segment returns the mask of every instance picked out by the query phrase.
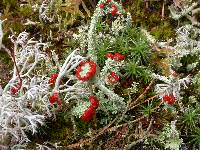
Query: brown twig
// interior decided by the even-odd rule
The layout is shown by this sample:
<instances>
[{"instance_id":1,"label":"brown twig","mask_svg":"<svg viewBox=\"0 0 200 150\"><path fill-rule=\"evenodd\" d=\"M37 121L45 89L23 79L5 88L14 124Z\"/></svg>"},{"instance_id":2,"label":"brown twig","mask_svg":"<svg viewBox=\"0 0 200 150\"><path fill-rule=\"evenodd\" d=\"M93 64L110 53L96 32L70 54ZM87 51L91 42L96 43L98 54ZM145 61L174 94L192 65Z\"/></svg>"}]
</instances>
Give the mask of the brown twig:
<instances>
[{"instance_id":1,"label":"brown twig","mask_svg":"<svg viewBox=\"0 0 200 150\"><path fill-rule=\"evenodd\" d=\"M12 57L11 54L10 50L9 49L5 47L6 46L2 44L0 51L2 50L3 52L3 50L11 57Z\"/></svg>"},{"instance_id":2,"label":"brown twig","mask_svg":"<svg viewBox=\"0 0 200 150\"><path fill-rule=\"evenodd\" d=\"M148 91L154 83L154 80L152 80L143 93L139 95L139 96L136 100L131 103L129 107L131 107L137 103L140 99L144 97L144 96Z\"/></svg>"},{"instance_id":3,"label":"brown twig","mask_svg":"<svg viewBox=\"0 0 200 150\"><path fill-rule=\"evenodd\" d=\"M110 127L117 119L117 117L112 121L107 126L102 129L98 129L100 130L97 134L90 138L85 140L82 140L77 143L69 145L66 147L64 148L69 149L75 149L81 147L83 145L90 145L92 141L93 141L98 137L103 134L109 131L113 131L113 130L128 124L137 122L144 118L144 116L143 116L139 118L134 120L127 123L121 124L121 125L110 128Z\"/></svg>"},{"instance_id":4,"label":"brown twig","mask_svg":"<svg viewBox=\"0 0 200 150\"><path fill-rule=\"evenodd\" d=\"M85 4L83 0L81 0L81 3L84 9L89 17L91 16L91 14L89 10Z\"/></svg>"},{"instance_id":5,"label":"brown twig","mask_svg":"<svg viewBox=\"0 0 200 150\"><path fill-rule=\"evenodd\" d=\"M164 19L165 15L165 1L163 1L162 9L161 18Z\"/></svg>"},{"instance_id":6,"label":"brown twig","mask_svg":"<svg viewBox=\"0 0 200 150\"><path fill-rule=\"evenodd\" d=\"M149 125L147 129L143 134L144 136L141 138L135 141L130 144L129 144L123 149L129 150L130 149L136 144L143 141L144 139L148 137L151 127L153 123L153 119L151 119Z\"/></svg>"},{"instance_id":7,"label":"brown twig","mask_svg":"<svg viewBox=\"0 0 200 150\"><path fill-rule=\"evenodd\" d=\"M126 110L125 109L121 116L117 121L116 123L117 125L120 121L121 123L121 121L127 112L132 109L140 105L140 103L138 104L136 104L148 91L150 89L154 82L154 80L152 80L147 87L143 93L139 95L139 96L135 101L131 103L132 100L129 94L129 99ZM154 96L153 98L155 98Z\"/></svg>"},{"instance_id":8,"label":"brown twig","mask_svg":"<svg viewBox=\"0 0 200 150\"><path fill-rule=\"evenodd\" d=\"M70 149L74 149L80 147L82 145L88 145L98 137L106 132L111 125L118 119L116 118L112 121L106 126L102 129L99 129L99 132L92 137L88 139L80 141L80 142L66 146L68 147L65 148Z\"/></svg>"},{"instance_id":9,"label":"brown twig","mask_svg":"<svg viewBox=\"0 0 200 150\"><path fill-rule=\"evenodd\" d=\"M131 100L131 95L129 94L128 93L129 97L129 101L128 101L126 109L124 111L121 116L117 121L116 123L117 125L120 121L121 123L121 121L129 109L129 107L131 103L132 99Z\"/></svg>"},{"instance_id":10,"label":"brown twig","mask_svg":"<svg viewBox=\"0 0 200 150\"><path fill-rule=\"evenodd\" d=\"M160 108L160 106L165 102L161 101L159 105L152 110L155 110L157 109Z\"/></svg>"},{"instance_id":11,"label":"brown twig","mask_svg":"<svg viewBox=\"0 0 200 150\"><path fill-rule=\"evenodd\" d=\"M133 108L133 106L136 107L136 104L137 106L141 103L137 104L136 103L148 92L149 88L150 89L154 82L154 80L152 80L148 86L142 94L132 103L131 104L131 99L129 96L129 101L127 107L127 108L119 117L119 115L114 119L106 126L102 129L98 129L100 130L96 132L98 133L96 134L92 137L88 139L79 141L80 142L69 145L66 147L64 148L71 149L75 149L81 147L81 145L90 145L92 141L93 141L101 135L107 132L107 131L111 131L116 130L116 129L125 125L126 125L137 122L144 118L146 116L143 116L139 118L132 121L130 121L127 123L122 124L117 126L111 127L114 123L118 124L123 118L127 111ZM155 98L156 97L158 96L156 95L154 96L150 98L149 98L143 102L143 103L151 100ZM157 109L160 105L155 108ZM120 116L120 120L119 118Z\"/></svg>"},{"instance_id":12,"label":"brown twig","mask_svg":"<svg viewBox=\"0 0 200 150\"><path fill-rule=\"evenodd\" d=\"M108 131L112 131L115 130L120 127L131 124L132 123L138 122L139 121L144 118L145 118L145 116L141 116L140 118L134 120L127 123L119 124L121 125L115 126L113 127L108 129ZM158 106L157 106L152 110L155 110L159 108L160 108L160 106L165 102L161 101ZM147 99L146 102L150 100L151 99Z\"/></svg>"},{"instance_id":13,"label":"brown twig","mask_svg":"<svg viewBox=\"0 0 200 150\"><path fill-rule=\"evenodd\" d=\"M14 46L14 50L12 51L10 52L12 53L10 53L14 63L14 65L16 69L17 75L19 79L20 83L19 81L18 91L21 87L22 85L22 79L20 75L19 69L17 65L15 56L15 52L17 48L17 44L15 42Z\"/></svg>"},{"instance_id":14,"label":"brown twig","mask_svg":"<svg viewBox=\"0 0 200 150\"><path fill-rule=\"evenodd\" d=\"M154 99L158 97L158 95L155 95L151 97L142 102L135 105L129 108L129 110L131 110L140 105L143 103L145 103Z\"/></svg>"},{"instance_id":15,"label":"brown twig","mask_svg":"<svg viewBox=\"0 0 200 150\"><path fill-rule=\"evenodd\" d=\"M77 143L72 144L67 146L67 147L64 148L67 149L76 149L84 145L90 145L91 143L92 142L101 135L109 131L115 131L116 129L121 127L127 125L137 122L144 118L145 118L145 116L141 116L141 117L129 122L118 125L119 126L109 127L112 126L116 121L117 119L118 121L119 116L118 116L106 126L102 129L99 129L99 132L92 137L88 139L85 140L81 140ZM163 103L162 101L158 106L154 108L154 110L158 109ZM150 130L150 126L149 128L148 126L147 131ZM143 137L142 141L144 139Z\"/></svg>"},{"instance_id":16,"label":"brown twig","mask_svg":"<svg viewBox=\"0 0 200 150\"><path fill-rule=\"evenodd\" d=\"M91 1L93 0L89 0L90 3L95 10L96 6L95 7L96 3L96 0Z\"/></svg>"},{"instance_id":17,"label":"brown twig","mask_svg":"<svg viewBox=\"0 0 200 150\"><path fill-rule=\"evenodd\" d=\"M123 126L129 125L133 123L135 123L143 119L144 118L146 117L144 116L142 116L132 121L130 121L126 123L121 124L110 128L107 130L110 132L114 131L119 128Z\"/></svg>"}]
</instances>

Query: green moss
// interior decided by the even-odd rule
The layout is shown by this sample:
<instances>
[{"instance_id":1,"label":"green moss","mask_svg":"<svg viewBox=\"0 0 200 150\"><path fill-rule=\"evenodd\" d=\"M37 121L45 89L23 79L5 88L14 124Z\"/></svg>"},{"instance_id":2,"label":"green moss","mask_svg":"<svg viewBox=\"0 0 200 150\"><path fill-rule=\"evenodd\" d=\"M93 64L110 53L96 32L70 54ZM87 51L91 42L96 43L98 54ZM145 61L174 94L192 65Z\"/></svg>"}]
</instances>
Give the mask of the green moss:
<instances>
[{"instance_id":1,"label":"green moss","mask_svg":"<svg viewBox=\"0 0 200 150\"><path fill-rule=\"evenodd\" d=\"M0 85L4 86L9 81L10 77L10 70L12 70L12 64L13 64L11 59L7 53L0 51L0 57L1 55L0 60Z\"/></svg>"},{"instance_id":2,"label":"green moss","mask_svg":"<svg viewBox=\"0 0 200 150\"><path fill-rule=\"evenodd\" d=\"M11 66L12 62L11 58L10 57L6 52L2 51L0 51L0 57L1 55L0 60L0 61L5 64L7 64L7 66Z\"/></svg>"},{"instance_id":3,"label":"green moss","mask_svg":"<svg viewBox=\"0 0 200 150\"><path fill-rule=\"evenodd\" d=\"M11 9L11 10L15 10L16 9L18 5L17 6L18 1L16 0L3 0L2 3L2 5L6 6L9 5Z\"/></svg>"},{"instance_id":4,"label":"green moss","mask_svg":"<svg viewBox=\"0 0 200 150\"><path fill-rule=\"evenodd\" d=\"M199 10L196 14L196 18L199 23L200 21L200 12Z\"/></svg>"},{"instance_id":5,"label":"green moss","mask_svg":"<svg viewBox=\"0 0 200 150\"><path fill-rule=\"evenodd\" d=\"M65 146L76 142L84 136L88 132L88 128L92 125L89 123L85 123L80 120L81 119L76 119L76 131L72 128L73 126L69 118L69 114L63 113L61 113L57 115L56 120L48 120L46 121L46 125L39 128L37 133L35 135L31 135L31 133L28 133L29 138L31 141L31 142L28 146L28 148L34 148L38 142L39 143L41 144L47 141L51 143L56 143L60 142L60 145L64 145Z\"/></svg>"},{"instance_id":6,"label":"green moss","mask_svg":"<svg viewBox=\"0 0 200 150\"><path fill-rule=\"evenodd\" d=\"M72 125L70 121L65 119L65 117L66 113L61 113L57 115L56 120L55 120L52 118L46 120L46 125L39 128L37 133L35 135L31 135L31 133L28 133L29 139L32 141L29 146L33 146L37 143L42 143L46 141L48 141L52 143L61 142L61 144L63 143L68 144L72 142L73 140L73 132Z\"/></svg>"},{"instance_id":7,"label":"green moss","mask_svg":"<svg viewBox=\"0 0 200 150\"><path fill-rule=\"evenodd\" d=\"M159 26L154 27L151 29L151 33L156 39L161 40L166 40L170 38L175 37L176 33L174 29L174 25L173 27L171 23L166 20L166 21L161 22L159 25Z\"/></svg>"},{"instance_id":8,"label":"green moss","mask_svg":"<svg viewBox=\"0 0 200 150\"><path fill-rule=\"evenodd\" d=\"M167 16L169 16L169 10L166 8L172 3L168 2L165 5L165 10L164 17L162 17L162 13L161 15L163 5L163 1L144 1L138 0L140 1L134 1L130 2L128 9L129 12L131 12L133 21L133 24L136 26L140 26L147 29L149 31L154 35L156 39L162 40L166 40L174 37L175 36L174 27L176 26L176 22Z\"/></svg>"},{"instance_id":9,"label":"green moss","mask_svg":"<svg viewBox=\"0 0 200 150\"><path fill-rule=\"evenodd\" d=\"M33 15L33 13L31 5L25 5L21 7L19 7L19 11L18 14L19 16L28 17L28 18Z\"/></svg>"}]
</instances>

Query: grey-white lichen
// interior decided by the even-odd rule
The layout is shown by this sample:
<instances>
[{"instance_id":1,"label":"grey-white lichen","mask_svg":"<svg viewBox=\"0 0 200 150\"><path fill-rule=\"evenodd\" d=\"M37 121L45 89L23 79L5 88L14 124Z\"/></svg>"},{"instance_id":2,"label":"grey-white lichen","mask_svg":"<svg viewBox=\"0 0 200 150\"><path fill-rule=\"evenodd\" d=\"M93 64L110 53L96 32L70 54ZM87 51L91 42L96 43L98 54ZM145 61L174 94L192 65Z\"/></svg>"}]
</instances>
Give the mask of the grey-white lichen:
<instances>
[{"instance_id":1,"label":"grey-white lichen","mask_svg":"<svg viewBox=\"0 0 200 150\"><path fill-rule=\"evenodd\" d=\"M162 132L157 139L160 143L164 144L165 149L166 148L169 148L173 150L179 150L180 146L183 142L184 141L180 138L180 134L176 128L176 121L171 121L171 124L167 124L164 128Z\"/></svg>"},{"instance_id":2,"label":"grey-white lichen","mask_svg":"<svg viewBox=\"0 0 200 150\"><path fill-rule=\"evenodd\" d=\"M37 132L37 127L44 124L44 120L46 116L51 115L49 107L50 104L47 96L49 92L48 83L48 78L45 76L47 75L39 74L36 75L32 72L37 69L37 65L40 61L44 60L46 56L45 56L41 50L45 48L47 44L29 38L29 34L27 32L23 32L18 35L15 39L13 34L10 38L13 43L14 47L13 52L14 50L16 65L13 69L13 75L11 79L4 88L0 96L0 133L1 141L4 141L7 136L12 136L13 141L16 141L16 143L11 143L11 144L21 143L25 143L29 141L25 132L26 131L30 130L33 134ZM17 84L18 86L20 81L19 75L21 79L21 86L16 93L12 93L12 88L15 88ZM33 110L37 106L38 109Z\"/></svg>"},{"instance_id":3,"label":"grey-white lichen","mask_svg":"<svg viewBox=\"0 0 200 150\"><path fill-rule=\"evenodd\" d=\"M168 77L163 76L153 73L152 76L152 78L157 79L165 83L156 84L155 89L155 90L159 95L161 99L164 95L168 95L173 94L176 98L178 101L181 97L180 93L181 89L185 89L188 88L188 85L191 81L191 76L187 75L189 76L182 78L181 79L172 75L171 75Z\"/></svg>"}]
</instances>

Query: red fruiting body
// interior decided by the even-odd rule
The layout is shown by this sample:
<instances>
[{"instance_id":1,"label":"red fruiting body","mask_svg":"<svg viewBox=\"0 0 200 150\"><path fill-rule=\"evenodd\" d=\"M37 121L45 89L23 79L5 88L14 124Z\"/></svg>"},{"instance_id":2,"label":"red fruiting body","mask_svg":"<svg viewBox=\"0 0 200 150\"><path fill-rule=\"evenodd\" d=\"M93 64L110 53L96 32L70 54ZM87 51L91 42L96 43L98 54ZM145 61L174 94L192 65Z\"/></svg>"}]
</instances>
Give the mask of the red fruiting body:
<instances>
[{"instance_id":1,"label":"red fruiting body","mask_svg":"<svg viewBox=\"0 0 200 150\"><path fill-rule=\"evenodd\" d=\"M107 53L106 55L106 59L107 58L113 59L114 58L114 54L110 53Z\"/></svg>"},{"instance_id":2,"label":"red fruiting body","mask_svg":"<svg viewBox=\"0 0 200 150\"><path fill-rule=\"evenodd\" d=\"M99 5L100 9L104 9L105 5L102 3Z\"/></svg>"},{"instance_id":3,"label":"red fruiting body","mask_svg":"<svg viewBox=\"0 0 200 150\"><path fill-rule=\"evenodd\" d=\"M125 59L125 56L119 53L111 54L113 53L107 53L106 56L106 58L108 58L112 59L116 61L121 61Z\"/></svg>"},{"instance_id":4,"label":"red fruiting body","mask_svg":"<svg viewBox=\"0 0 200 150\"><path fill-rule=\"evenodd\" d=\"M111 7L113 9L117 9L117 6L114 4L112 4Z\"/></svg>"},{"instance_id":5,"label":"red fruiting body","mask_svg":"<svg viewBox=\"0 0 200 150\"><path fill-rule=\"evenodd\" d=\"M112 7L111 14L113 16L115 16L117 13L118 9L116 5L112 4L111 9Z\"/></svg>"},{"instance_id":6,"label":"red fruiting body","mask_svg":"<svg viewBox=\"0 0 200 150\"><path fill-rule=\"evenodd\" d=\"M51 104L53 104L59 101L59 94L60 93L57 92L53 93L53 95L49 97L49 100Z\"/></svg>"},{"instance_id":7,"label":"red fruiting body","mask_svg":"<svg viewBox=\"0 0 200 150\"><path fill-rule=\"evenodd\" d=\"M119 53L115 53L113 57L113 59L117 61L121 61L125 59L125 56Z\"/></svg>"},{"instance_id":8,"label":"red fruiting body","mask_svg":"<svg viewBox=\"0 0 200 150\"><path fill-rule=\"evenodd\" d=\"M53 79L50 78L48 82L49 84L49 85L53 86L55 84Z\"/></svg>"},{"instance_id":9,"label":"red fruiting body","mask_svg":"<svg viewBox=\"0 0 200 150\"><path fill-rule=\"evenodd\" d=\"M113 84L119 81L120 77L114 72L111 72L108 76L108 78L109 82Z\"/></svg>"},{"instance_id":10,"label":"red fruiting body","mask_svg":"<svg viewBox=\"0 0 200 150\"><path fill-rule=\"evenodd\" d=\"M112 0L107 0L107 3L110 3L111 1Z\"/></svg>"},{"instance_id":11,"label":"red fruiting body","mask_svg":"<svg viewBox=\"0 0 200 150\"><path fill-rule=\"evenodd\" d=\"M52 80L53 79L57 79L58 75L58 73L55 73L51 75Z\"/></svg>"},{"instance_id":12,"label":"red fruiting body","mask_svg":"<svg viewBox=\"0 0 200 150\"><path fill-rule=\"evenodd\" d=\"M97 109L99 105L99 101L96 99L97 98L93 96L89 96L89 100L91 104L91 106L95 109Z\"/></svg>"},{"instance_id":13,"label":"red fruiting body","mask_svg":"<svg viewBox=\"0 0 200 150\"><path fill-rule=\"evenodd\" d=\"M115 72L111 72L110 76L111 75L116 81L119 81L120 78L119 77Z\"/></svg>"},{"instance_id":14,"label":"red fruiting body","mask_svg":"<svg viewBox=\"0 0 200 150\"><path fill-rule=\"evenodd\" d=\"M83 61L85 62L81 62L79 66L77 67L76 72L76 76L79 80L86 81L90 79L95 75L96 71L96 63L92 61Z\"/></svg>"},{"instance_id":15,"label":"red fruiting body","mask_svg":"<svg viewBox=\"0 0 200 150\"><path fill-rule=\"evenodd\" d=\"M48 85L54 86L57 78L58 77L58 73L54 73L56 74L52 74L50 78L48 83L50 84Z\"/></svg>"},{"instance_id":16,"label":"red fruiting body","mask_svg":"<svg viewBox=\"0 0 200 150\"><path fill-rule=\"evenodd\" d=\"M112 10L111 13L112 16L115 16L117 12L118 11Z\"/></svg>"},{"instance_id":17,"label":"red fruiting body","mask_svg":"<svg viewBox=\"0 0 200 150\"><path fill-rule=\"evenodd\" d=\"M89 122L93 117L95 113L95 111L94 107L91 106L87 109L86 109L81 117L81 120L85 122Z\"/></svg>"},{"instance_id":18,"label":"red fruiting body","mask_svg":"<svg viewBox=\"0 0 200 150\"><path fill-rule=\"evenodd\" d=\"M13 96L14 95L18 92L18 89L15 87L11 87L10 92Z\"/></svg>"},{"instance_id":19,"label":"red fruiting body","mask_svg":"<svg viewBox=\"0 0 200 150\"><path fill-rule=\"evenodd\" d=\"M171 94L172 95L167 95L163 96L163 101L171 105L174 104L175 100L176 102L176 97L175 96Z\"/></svg>"},{"instance_id":20,"label":"red fruiting body","mask_svg":"<svg viewBox=\"0 0 200 150\"><path fill-rule=\"evenodd\" d=\"M10 92L13 96L14 95L17 94L20 89L22 85L22 83L20 82L15 85L16 86L11 87Z\"/></svg>"}]
</instances>

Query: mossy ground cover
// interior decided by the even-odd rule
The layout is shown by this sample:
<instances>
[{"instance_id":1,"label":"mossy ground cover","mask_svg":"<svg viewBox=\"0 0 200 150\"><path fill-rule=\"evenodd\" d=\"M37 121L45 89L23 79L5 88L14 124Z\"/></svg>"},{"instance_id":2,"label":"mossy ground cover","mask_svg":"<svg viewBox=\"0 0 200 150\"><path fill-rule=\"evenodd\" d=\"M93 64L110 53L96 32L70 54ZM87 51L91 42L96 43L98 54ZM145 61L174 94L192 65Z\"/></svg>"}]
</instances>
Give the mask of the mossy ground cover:
<instances>
[{"instance_id":1,"label":"mossy ground cover","mask_svg":"<svg viewBox=\"0 0 200 150\"><path fill-rule=\"evenodd\" d=\"M132 28L123 36L117 38L116 42L111 44L109 41L104 41L98 48L98 61L101 67L105 64L105 54L109 52L116 53L120 53L127 56L129 60L121 72L123 76L118 87L115 89L115 93L126 98L126 102L130 98L135 99L143 93L149 85L150 79L149 75L151 71L160 72L165 75L169 75L169 67L167 63L167 49L158 49L153 45L149 44L142 35L138 28L144 28L159 41L167 41L176 37L176 33L174 29L178 26L179 22L172 19L167 7L173 3L170 1L145 1L139 0L135 1L127 0L123 0L124 8L131 13L133 24ZM11 0L4 0L0 2L0 9L2 14L1 19L6 19L3 25L4 34L3 43L5 47L12 51L12 47L8 38L11 33L18 34L23 31L29 32L31 36L38 39L42 37L43 42L51 42L50 47L45 51L47 55L51 55L51 50L55 50L58 55L61 62L64 61L65 57L74 49L79 46L79 43L73 39L73 33L77 33L79 25L90 23L90 17L94 11L97 1L83 0L83 2L79 1L56 1L54 6L50 9L55 9L56 11L47 15L57 17L55 22L41 21L37 12L33 11L32 6L38 3L41 4L42 1L34 1L30 0L26 2ZM143 129L148 129L148 125L152 123L152 138L156 135L159 130L161 131L167 122L170 122L179 112L181 115L177 123L181 131L190 134L189 138L193 144L199 140L199 131L194 131L200 123L198 118L199 108L199 103L194 102L194 105L184 113L180 111L176 112L171 106L163 110L159 109L160 104L160 100L146 101L147 99L151 99L155 93L151 88L148 93L141 98L141 104L132 110L128 111L122 126L114 130L98 136L98 142L94 141L92 146L82 146L86 149L92 149L97 148L108 149L121 148L131 141L137 140L137 136L143 135ZM46 125L38 129L38 133L34 135L28 134L31 141L29 148L35 148L37 143L41 144L47 141L51 143L60 142L63 147L76 143L84 142L84 137L86 134L94 134L89 136L96 136L92 131L101 131L104 127L99 120L95 118L89 123L83 123L78 119L69 117L70 115L68 109L71 105L65 104L60 112L56 112L56 118L51 118L46 120ZM4 86L8 80L13 66L12 60L6 52L0 51L0 85ZM195 56L187 56L181 60L183 65L177 72L180 74L189 74L185 67L197 59ZM145 145L154 148L158 147L163 148L163 144L156 144L154 140L147 143L138 141L134 148L137 149ZM144 116L137 125L142 128L135 131L136 124L127 124L126 120L130 120L135 116ZM105 122L108 122L116 117L106 112L97 113L95 117L105 118ZM137 94L130 94L129 89L135 80L140 84ZM24 25L29 20L36 22L31 25ZM155 49L159 51L152 54L149 50ZM130 139L124 138L126 134L129 134ZM190 95L190 91L185 90L186 95ZM189 99L185 98L183 102L188 103ZM197 70L193 70L193 74L197 74ZM189 137L182 137L185 141ZM154 118L153 124L150 118ZM195 89L197 85L193 85L194 90ZM134 38L134 42L130 41Z\"/></svg>"}]
</instances>

